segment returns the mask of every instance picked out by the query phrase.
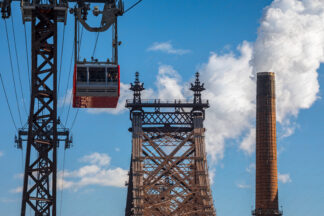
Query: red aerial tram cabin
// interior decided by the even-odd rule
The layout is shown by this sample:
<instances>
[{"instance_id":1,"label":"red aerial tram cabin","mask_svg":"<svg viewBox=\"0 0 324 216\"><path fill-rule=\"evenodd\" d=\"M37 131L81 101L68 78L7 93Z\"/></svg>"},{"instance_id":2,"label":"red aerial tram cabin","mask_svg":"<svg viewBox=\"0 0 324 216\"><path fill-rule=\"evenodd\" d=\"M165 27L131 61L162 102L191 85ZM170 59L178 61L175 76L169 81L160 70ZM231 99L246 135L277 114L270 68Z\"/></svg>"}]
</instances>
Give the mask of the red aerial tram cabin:
<instances>
[{"instance_id":1,"label":"red aerial tram cabin","mask_svg":"<svg viewBox=\"0 0 324 216\"><path fill-rule=\"evenodd\" d=\"M74 66L73 85L73 108L116 108L120 94L120 67L121 66L107 63L78 63Z\"/></svg>"},{"instance_id":2,"label":"red aerial tram cabin","mask_svg":"<svg viewBox=\"0 0 324 216\"><path fill-rule=\"evenodd\" d=\"M86 16L87 12L84 14L80 8L76 11L77 17L75 20L74 51L75 62L73 78L73 108L116 108L120 94L120 67L118 63L118 46L122 43L118 41L117 26L117 17L122 15L124 11L122 1L117 4L117 0L112 1L104 1L105 4L102 12L96 7L94 8L93 13L102 14L101 18L100 27L94 27L89 25L86 21ZM111 59L105 57L106 61L99 61L92 56L90 61L85 60L87 59L80 60L79 54L80 50L81 38L79 32L79 23L81 23L84 28L90 32L97 32L94 49L92 54L94 56L99 35L100 32L104 32L112 27L112 55Z\"/></svg>"}]
</instances>

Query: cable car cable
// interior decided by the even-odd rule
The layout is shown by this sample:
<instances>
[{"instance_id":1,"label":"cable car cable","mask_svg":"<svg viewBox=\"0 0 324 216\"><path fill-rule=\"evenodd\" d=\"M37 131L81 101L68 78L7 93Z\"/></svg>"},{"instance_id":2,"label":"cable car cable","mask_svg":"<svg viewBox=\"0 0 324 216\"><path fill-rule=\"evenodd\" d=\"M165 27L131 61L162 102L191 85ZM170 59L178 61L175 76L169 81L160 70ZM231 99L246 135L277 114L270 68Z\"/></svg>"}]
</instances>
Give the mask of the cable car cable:
<instances>
[{"instance_id":1,"label":"cable car cable","mask_svg":"<svg viewBox=\"0 0 324 216\"><path fill-rule=\"evenodd\" d=\"M94 57L94 56L96 49L99 36L99 33L101 32L97 32L95 43L94 48L92 53L92 57Z\"/></svg>"},{"instance_id":2,"label":"cable car cable","mask_svg":"<svg viewBox=\"0 0 324 216\"><path fill-rule=\"evenodd\" d=\"M73 43L72 47L72 51L70 63L69 70L68 79L66 87L65 92L63 103L63 106L60 116L62 116L64 112L65 108L66 99L68 92L68 88L70 80L71 75L72 67L73 58L75 54L74 52L74 48L75 44ZM80 40L81 38L80 45L81 45L83 33L83 28L82 26L81 35Z\"/></svg>"},{"instance_id":3,"label":"cable car cable","mask_svg":"<svg viewBox=\"0 0 324 216\"><path fill-rule=\"evenodd\" d=\"M81 34L77 36L80 38L78 38L79 44L77 56L78 58L80 55L80 50L82 42L83 33L84 27L82 26L81 30ZM78 33L79 31L79 23L78 25Z\"/></svg>"},{"instance_id":4,"label":"cable car cable","mask_svg":"<svg viewBox=\"0 0 324 216\"><path fill-rule=\"evenodd\" d=\"M21 125L23 125L22 122L20 110L19 105L17 93L15 79L13 69L13 65L12 61L11 52L10 46L8 33L7 24L6 20L4 20L5 22L5 26L7 41L8 48L9 54L10 63L11 67L11 72L14 88L15 95L17 106L19 117L19 118Z\"/></svg>"},{"instance_id":5,"label":"cable car cable","mask_svg":"<svg viewBox=\"0 0 324 216\"><path fill-rule=\"evenodd\" d=\"M72 63L74 55L74 48L72 48L72 51L70 60L70 64L68 68L69 68L68 79L67 78L66 88L64 92L64 97L61 111L60 116L62 116L64 112L66 101L66 96L67 98L69 84L70 76L72 68Z\"/></svg>"},{"instance_id":6,"label":"cable car cable","mask_svg":"<svg viewBox=\"0 0 324 216\"><path fill-rule=\"evenodd\" d=\"M67 125L67 122L69 118L69 116L71 105L69 105L68 108L67 117L66 118L65 125ZM73 99L73 94L71 94L70 99L71 102Z\"/></svg>"},{"instance_id":7,"label":"cable car cable","mask_svg":"<svg viewBox=\"0 0 324 216\"><path fill-rule=\"evenodd\" d=\"M24 26L25 42L26 54L27 62L28 78L29 84L28 82L29 86L30 93L31 95L31 86L30 73L29 58L28 51L27 36L26 29L26 25L24 22Z\"/></svg>"},{"instance_id":8,"label":"cable car cable","mask_svg":"<svg viewBox=\"0 0 324 216\"><path fill-rule=\"evenodd\" d=\"M80 109L77 109L77 111L72 122L70 129L71 132L72 130L72 129L75 123Z\"/></svg>"},{"instance_id":9,"label":"cable car cable","mask_svg":"<svg viewBox=\"0 0 324 216\"><path fill-rule=\"evenodd\" d=\"M18 79L19 81L21 94L23 103L23 107L26 114L27 115L28 115L27 112L26 104L25 102L25 98L23 93L23 89L21 79L21 75L20 66L19 62L17 49L16 42L16 36L14 28L14 25L13 16L11 16L11 22L13 35L14 43L14 48L16 57L16 61L18 72Z\"/></svg>"},{"instance_id":10,"label":"cable car cable","mask_svg":"<svg viewBox=\"0 0 324 216\"><path fill-rule=\"evenodd\" d=\"M127 13L129 11L139 4L139 3L143 1L141 0L139 0L139 1L132 5L132 6L125 10L123 14Z\"/></svg>"},{"instance_id":11,"label":"cable car cable","mask_svg":"<svg viewBox=\"0 0 324 216\"><path fill-rule=\"evenodd\" d=\"M66 93L64 99L64 105L66 101L66 97L68 93L68 86L70 78L70 74L72 70L73 54L73 52L75 56L75 54L73 51L72 54L70 64L69 76L66 88ZM79 40L79 48L78 52L80 52L80 48L82 44L83 32L84 29L82 25L81 32ZM70 109L71 105L69 105L68 110L67 117L66 115L65 127L67 124L67 122L69 118ZM70 101L74 100L73 99L73 94L71 94L71 98ZM74 48L75 44L73 44L73 49L72 49L74 52ZM64 111L64 110L63 108L62 115Z\"/></svg>"},{"instance_id":12,"label":"cable car cable","mask_svg":"<svg viewBox=\"0 0 324 216\"><path fill-rule=\"evenodd\" d=\"M65 31L65 27L66 27L64 24L63 31L62 43L61 50L61 54L60 65L59 69L58 84L58 88L57 90L59 96L60 85L61 77L62 66L63 56L64 47Z\"/></svg>"},{"instance_id":13,"label":"cable car cable","mask_svg":"<svg viewBox=\"0 0 324 216\"><path fill-rule=\"evenodd\" d=\"M74 45L73 45L71 57L69 68L68 78L66 86L65 94L64 95L63 106L60 116L62 116L63 115L66 101L66 98L68 93L68 89L70 78L71 71L72 69L72 65L74 53Z\"/></svg>"},{"instance_id":14,"label":"cable car cable","mask_svg":"<svg viewBox=\"0 0 324 216\"><path fill-rule=\"evenodd\" d=\"M18 130L18 129L13 116L11 108L9 102L8 98L4 84L1 73L0 74L0 79L2 84L2 88L5 96L8 107L10 113L11 119L16 130L17 132Z\"/></svg>"}]
</instances>

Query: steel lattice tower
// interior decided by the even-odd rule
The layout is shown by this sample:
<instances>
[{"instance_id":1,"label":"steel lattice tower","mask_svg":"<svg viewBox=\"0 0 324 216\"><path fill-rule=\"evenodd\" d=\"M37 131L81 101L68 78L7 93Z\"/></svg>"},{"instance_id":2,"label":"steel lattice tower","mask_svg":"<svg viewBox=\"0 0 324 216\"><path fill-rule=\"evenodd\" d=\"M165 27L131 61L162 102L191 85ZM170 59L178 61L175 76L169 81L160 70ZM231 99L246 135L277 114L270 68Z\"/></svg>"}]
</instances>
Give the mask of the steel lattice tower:
<instances>
[{"instance_id":1,"label":"steel lattice tower","mask_svg":"<svg viewBox=\"0 0 324 216\"><path fill-rule=\"evenodd\" d=\"M169 101L155 100L141 100L141 93L144 89L143 85L138 78L138 73L136 73L136 79L130 89L134 92L134 96L132 100L127 100L126 107L130 108L130 118L132 122L132 128L129 129L132 133L132 151L129 176L127 202L125 216L143 216L170 215L174 216L185 215L195 216L199 215L204 216L215 216L216 214L213 204L209 181L205 147L204 132L203 122L205 117L205 109L209 107L208 101L202 101L200 92L204 90L204 86L199 82L199 75L197 72L195 83L191 85L191 89L194 93L194 97L193 101L176 100Z\"/></svg>"},{"instance_id":2,"label":"steel lattice tower","mask_svg":"<svg viewBox=\"0 0 324 216\"><path fill-rule=\"evenodd\" d=\"M23 22L31 22L31 60L32 64L31 83L31 92L30 109L28 121L28 130L20 129L15 139L18 148L22 148L24 140L27 142L21 212L21 216L25 216L28 206L35 216L56 216L57 149L60 141L65 141L65 148L69 148L71 143L68 130L64 128L58 128L60 121L57 116L57 25L60 21L66 23L67 13L70 1L74 3L74 8L69 11L76 16L76 18L88 31L97 32L104 32L113 24L113 61L117 64L118 60L117 55L117 48L120 43L117 36L117 16L123 15L123 2L115 0L8 0L0 1L0 12L4 20L11 16L11 5L12 1L20 1ZM88 13L90 9L90 3L105 3L104 8L101 12L98 8L93 10L93 14L102 14L102 19L99 27L93 27L86 22ZM77 55L76 49L74 54Z\"/></svg>"},{"instance_id":3,"label":"steel lattice tower","mask_svg":"<svg viewBox=\"0 0 324 216\"><path fill-rule=\"evenodd\" d=\"M31 39L32 45L32 77L31 82L32 90L31 95L30 112L28 122L28 131L20 130L16 140L18 148L22 148L22 141L27 141L25 168L21 212L21 216L26 216L26 207L29 206L33 211L35 216L56 216L56 194L57 162L57 148L62 140L66 141L66 148L70 143L68 130L64 129L62 130L58 129L59 121L57 117L57 22L64 22L67 8L67 4L61 4L57 5L56 2L48 2L48 4L36 5L35 3L30 5L27 2L22 8L24 21L31 21L31 28L32 35Z\"/></svg>"}]
</instances>

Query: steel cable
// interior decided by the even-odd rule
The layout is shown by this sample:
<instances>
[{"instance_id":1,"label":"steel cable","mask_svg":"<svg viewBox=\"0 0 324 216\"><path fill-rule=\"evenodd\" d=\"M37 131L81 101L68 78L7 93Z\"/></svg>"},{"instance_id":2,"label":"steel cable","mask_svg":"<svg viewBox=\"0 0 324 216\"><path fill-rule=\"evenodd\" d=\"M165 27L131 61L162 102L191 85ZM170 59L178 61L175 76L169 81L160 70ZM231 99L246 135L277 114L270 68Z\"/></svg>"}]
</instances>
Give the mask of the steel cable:
<instances>
[{"instance_id":1,"label":"steel cable","mask_svg":"<svg viewBox=\"0 0 324 216\"><path fill-rule=\"evenodd\" d=\"M124 14L131 10L132 9L139 4L142 0L140 0L134 4L130 7L124 11Z\"/></svg>"},{"instance_id":2,"label":"steel cable","mask_svg":"<svg viewBox=\"0 0 324 216\"><path fill-rule=\"evenodd\" d=\"M66 86L64 98L62 106L63 104L63 106L60 116L62 116L64 112L65 108L66 98L67 100L68 88L69 84L71 75L72 67L73 58L75 54L74 51L75 45L73 42L72 51L70 62L69 68L68 79ZM79 47L80 48L82 40L83 32L83 27L81 31L81 35L80 39L81 39ZM70 107L70 104L69 105Z\"/></svg>"},{"instance_id":3,"label":"steel cable","mask_svg":"<svg viewBox=\"0 0 324 216\"><path fill-rule=\"evenodd\" d=\"M63 56L64 47L65 31L65 26L64 24L63 33L62 43L61 50L61 54L60 65L59 69L58 84L58 89L57 91L59 96L60 85L61 77L62 66Z\"/></svg>"},{"instance_id":4,"label":"steel cable","mask_svg":"<svg viewBox=\"0 0 324 216\"><path fill-rule=\"evenodd\" d=\"M11 22L13 35L14 43L14 47L16 56L16 60L18 72L18 78L20 86L21 94L23 103L23 107L25 111L26 115L28 115L25 101L25 97L24 97L22 84L21 79L21 74L19 62L18 57L18 55L16 41L16 33L15 35L14 25L13 16L11 16Z\"/></svg>"},{"instance_id":5,"label":"steel cable","mask_svg":"<svg viewBox=\"0 0 324 216\"><path fill-rule=\"evenodd\" d=\"M66 86L66 90L64 95L64 99L62 105L63 107L61 113L60 117L61 116L63 115L66 102L67 102L66 99L68 92L68 88L70 80L70 76L72 68L72 64L74 53L74 48L72 48L71 60L70 62L69 69L68 78Z\"/></svg>"},{"instance_id":6,"label":"steel cable","mask_svg":"<svg viewBox=\"0 0 324 216\"><path fill-rule=\"evenodd\" d=\"M72 130L72 129L75 123L80 109L77 109L77 111L72 122L70 129L71 132Z\"/></svg>"},{"instance_id":7,"label":"steel cable","mask_svg":"<svg viewBox=\"0 0 324 216\"><path fill-rule=\"evenodd\" d=\"M67 124L67 122L69 118L70 108L71 108L71 104L69 104L67 115L65 123L66 126ZM73 94L71 94L70 99L71 102L73 99Z\"/></svg>"},{"instance_id":8,"label":"steel cable","mask_svg":"<svg viewBox=\"0 0 324 216\"><path fill-rule=\"evenodd\" d=\"M84 29L82 25L82 27L81 32L79 40L79 48L78 52L80 52L80 48L82 44L83 32ZM72 121L72 123L70 129L71 131L76 121L77 115L78 117L79 110L80 109L78 109ZM66 119L65 124L66 126L69 118L69 116L71 105L69 105L68 110L67 116ZM68 88L68 84L67 84L65 97L67 94ZM71 102L73 99L73 94L71 94L70 99ZM71 58L71 62L72 64L72 60ZM71 65L70 66L71 68ZM70 78L70 75L69 76Z\"/></svg>"},{"instance_id":9,"label":"steel cable","mask_svg":"<svg viewBox=\"0 0 324 216\"><path fill-rule=\"evenodd\" d=\"M20 111L18 98L17 94L17 90L15 80L13 69L13 65L12 61L11 52L9 41L8 31L7 27L7 23L5 19L5 25L7 41L8 48L10 61L11 69L12 78L13 82L15 95L17 106L19 117L19 118L21 125L23 125L22 122L21 115Z\"/></svg>"},{"instance_id":10,"label":"steel cable","mask_svg":"<svg viewBox=\"0 0 324 216\"><path fill-rule=\"evenodd\" d=\"M5 88L1 73L0 72L0 77L2 85L2 86L6 100L8 107L10 113L11 119L16 130L18 131L18 129L14 120L13 114L10 106L7 94Z\"/></svg>"},{"instance_id":11,"label":"steel cable","mask_svg":"<svg viewBox=\"0 0 324 216\"><path fill-rule=\"evenodd\" d=\"M25 46L26 52L27 64L28 78L30 93L31 95L31 87L30 72L29 57L28 52L28 48L27 39L26 26L24 22L24 26L25 42Z\"/></svg>"},{"instance_id":12,"label":"steel cable","mask_svg":"<svg viewBox=\"0 0 324 216\"><path fill-rule=\"evenodd\" d=\"M84 29L82 26L80 39L79 42L80 40L79 45L79 50L80 52L80 48L82 44L83 33L83 29ZM66 119L65 124L66 126L69 118L69 116L71 105L69 105L68 110L67 116ZM71 94L70 99L71 102L73 99L73 94ZM75 122L75 119L77 116L79 109L78 110L73 121ZM72 125L74 124L73 122Z\"/></svg>"},{"instance_id":13,"label":"steel cable","mask_svg":"<svg viewBox=\"0 0 324 216\"><path fill-rule=\"evenodd\" d=\"M92 53L92 57L93 59L96 51L96 49L99 36L99 32L97 32L95 43L94 48Z\"/></svg>"}]
</instances>

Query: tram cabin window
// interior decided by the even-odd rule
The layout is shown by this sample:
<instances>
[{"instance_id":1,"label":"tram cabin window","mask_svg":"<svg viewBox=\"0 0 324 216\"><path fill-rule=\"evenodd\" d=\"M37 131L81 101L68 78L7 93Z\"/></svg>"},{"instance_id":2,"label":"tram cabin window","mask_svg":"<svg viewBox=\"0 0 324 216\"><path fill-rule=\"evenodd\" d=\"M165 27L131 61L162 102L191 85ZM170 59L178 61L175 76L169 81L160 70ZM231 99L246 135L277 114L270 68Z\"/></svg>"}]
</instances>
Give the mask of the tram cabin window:
<instances>
[{"instance_id":1,"label":"tram cabin window","mask_svg":"<svg viewBox=\"0 0 324 216\"><path fill-rule=\"evenodd\" d=\"M85 67L78 67L77 72L78 70L77 77L77 81L80 82L87 82L87 68Z\"/></svg>"},{"instance_id":2,"label":"tram cabin window","mask_svg":"<svg viewBox=\"0 0 324 216\"><path fill-rule=\"evenodd\" d=\"M118 80L118 69L116 68L107 68L107 81L110 82L117 82Z\"/></svg>"},{"instance_id":3,"label":"tram cabin window","mask_svg":"<svg viewBox=\"0 0 324 216\"><path fill-rule=\"evenodd\" d=\"M107 81L105 79L105 68L103 67L89 67L89 81L92 82L103 82Z\"/></svg>"}]
</instances>

